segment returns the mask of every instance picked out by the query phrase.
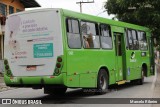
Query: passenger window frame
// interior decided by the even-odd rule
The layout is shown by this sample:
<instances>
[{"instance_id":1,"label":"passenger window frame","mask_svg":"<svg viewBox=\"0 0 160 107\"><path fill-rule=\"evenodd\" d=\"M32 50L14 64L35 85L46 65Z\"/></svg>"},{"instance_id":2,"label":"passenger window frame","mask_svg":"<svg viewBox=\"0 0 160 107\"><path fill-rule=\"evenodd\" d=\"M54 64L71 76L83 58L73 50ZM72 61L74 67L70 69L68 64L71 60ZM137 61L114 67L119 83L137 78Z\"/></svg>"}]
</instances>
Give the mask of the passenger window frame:
<instances>
[{"instance_id":1,"label":"passenger window frame","mask_svg":"<svg viewBox=\"0 0 160 107\"><path fill-rule=\"evenodd\" d=\"M145 35L145 42L147 46L146 47L146 49L142 49L140 46L140 43L139 46L139 50L144 51L148 51L149 47L148 46L149 46L147 36L146 32L139 30L138 29L137 33L138 34L139 31L141 33L139 34L144 33ZM137 34L138 38L139 43L141 41L143 40L139 40L139 37Z\"/></svg>"},{"instance_id":2,"label":"passenger window frame","mask_svg":"<svg viewBox=\"0 0 160 107\"><path fill-rule=\"evenodd\" d=\"M101 23L99 24L100 38L100 44L102 49L107 50L112 50L113 48L113 39L111 31L111 26L109 24ZM111 48L103 48L102 45L101 37L110 37L111 39ZM104 25L108 27L109 32L109 36L104 36L106 35L102 34L102 27L100 26Z\"/></svg>"},{"instance_id":3,"label":"passenger window frame","mask_svg":"<svg viewBox=\"0 0 160 107\"><path fill-rule=\"evenodd\" d=\"M80 26L80 22L77 18L67 17L65 19L66 32L67 40L67 44L70 49L81 49L82 47L82 42L81 33ZM77 34L79 34L80 42L80 46L76 48L74 48L70 46L69 45L69 39L68 35L69 37L68 33ZM75 20L78 22L78 27L79 33L74 33L72 28L72 32L69 31L69 27L68 20ZM71 22L71 29L72 27L72 21Z\"/></svg>"},{"instance_id":4,"label":"passenger window frame","mask_svg":"<svg viewBox=\"0 0 160 107\"><path fill-rule=\"evenodd\" d=\"M82 41L83 43L82 44L84 49L100 49L101 48L100 41L99 28L98 23L96 22L85 20L81 20L80 23L80 28ZM95 29L93 30L95 30L95 34L94 35L92 31L90 34L88 32L84 33L86 32L83 33L82 28L83 30L82 25L83 27L82 23L93 23L95 25ZM87 44L83 42L87 42L88 42L89 46L90 45L94 45L94 41L93 38L94 38L97 37L99 41L99 43L96 43L100 46L96 48L97 47L93 48L95 47L91 47L87 48L85 45ZM87 41L89 40L84 40L86 39L90 36L91 33L92 35L91 34L92 38L91 42L89 42ZM87 35L87 38L86 37Z\"/></svg>"},{"instance_id":5,"label":"passenger window frame","mask_svg":"<svg viewBox=\"0 0 160 107\"><path fill-rule=\"evenodd\" d=\"M132 29L127 29L126 31L127 31L127 34L126 38L127 36L128 48L130 50L134 50L134 48L131 49L130 44L129 38L132 42L131 45L132 43L132 48L133 46L133 40L132 33ZM128 31L130 31L130 35L131 39L129 37L129 32Z\"/></svg>"}]
</instances>

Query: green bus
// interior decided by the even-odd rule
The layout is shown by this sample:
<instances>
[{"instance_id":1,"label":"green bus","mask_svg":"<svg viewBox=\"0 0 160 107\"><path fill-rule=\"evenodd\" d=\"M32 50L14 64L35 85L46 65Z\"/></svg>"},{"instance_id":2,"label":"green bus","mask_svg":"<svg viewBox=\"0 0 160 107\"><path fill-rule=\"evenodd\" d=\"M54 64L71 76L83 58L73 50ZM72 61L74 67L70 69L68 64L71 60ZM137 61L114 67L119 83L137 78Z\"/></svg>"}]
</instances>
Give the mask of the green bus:
<instances>
[{"instance_id":1,"label":"green bus","mask_svg":"<svg viewBox=\"0 0 160 107\"><path fill-rule=\"evenodd\" d=\"M65 93L67 88L81 88L88 89L92 88L97 90L95 91L100 94L106 93L109 85L116 84L120 85L132 80L138 84L143 84L144 78L149 76L154 75L154 61L153 44L151 36L151 32L148 28L140 26L99 17L75 12L63 9L41 9L39 10L34 10L16 13L9 16L6 21L4 51L4 65L5 69L4 78L6 85L12 87L29 87L35 89L40 89L44 88L44 93L62 94Z\"/></svg>"}]
</instances>

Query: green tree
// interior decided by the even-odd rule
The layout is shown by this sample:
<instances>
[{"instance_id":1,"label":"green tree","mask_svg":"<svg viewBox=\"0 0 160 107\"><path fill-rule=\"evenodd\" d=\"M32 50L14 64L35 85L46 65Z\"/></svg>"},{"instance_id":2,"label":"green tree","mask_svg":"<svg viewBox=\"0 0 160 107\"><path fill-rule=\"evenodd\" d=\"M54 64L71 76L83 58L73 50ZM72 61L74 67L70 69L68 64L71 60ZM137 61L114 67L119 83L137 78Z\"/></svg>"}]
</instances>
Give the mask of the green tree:
<instances>
[{"instance_id":1,"label":"green tree","mask_svg":"<svg viewBox=\"0 0 160 107\"><path fill-rule=\"evenodd\" d=\"M131 23L148 27L152 30L153 35L157 38L160 37L160 8L159 3L160 5L160 0L108 0L104 6L108 13L109 14L114 14L115 16L118 20L126 22Z\"/></svg>"}]
</instances>

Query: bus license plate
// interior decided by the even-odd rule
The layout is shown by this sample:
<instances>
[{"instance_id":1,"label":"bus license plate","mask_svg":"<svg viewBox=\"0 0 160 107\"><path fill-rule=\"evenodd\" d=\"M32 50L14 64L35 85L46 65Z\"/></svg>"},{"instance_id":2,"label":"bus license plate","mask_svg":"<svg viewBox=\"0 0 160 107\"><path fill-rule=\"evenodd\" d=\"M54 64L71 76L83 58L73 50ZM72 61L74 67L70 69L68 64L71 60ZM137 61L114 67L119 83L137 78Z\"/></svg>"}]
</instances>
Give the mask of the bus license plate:
<instances>
[{"instance_id":1,"label":"bus license plate","mask_svg":"<svg viewBox=\"0 0 160 107\"><path fill-rule=\"evenodd\" d=\"M30 65L32 66L27 66L26 69L28 71L36 71L36 66L34 65Z\"/></svg>"}]
</instances>

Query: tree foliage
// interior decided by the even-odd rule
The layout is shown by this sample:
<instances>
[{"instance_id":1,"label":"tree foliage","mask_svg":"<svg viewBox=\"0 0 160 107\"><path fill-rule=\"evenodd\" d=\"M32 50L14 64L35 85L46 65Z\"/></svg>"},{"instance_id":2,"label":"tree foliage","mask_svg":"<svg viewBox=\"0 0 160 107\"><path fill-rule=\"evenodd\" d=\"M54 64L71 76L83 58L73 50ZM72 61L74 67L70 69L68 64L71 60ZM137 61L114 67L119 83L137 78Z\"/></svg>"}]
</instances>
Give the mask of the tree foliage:
<instances>
[{"instance_id":1,"label":"tree foliage","mask_svg":"<svg viewBox=\"0 0 160 107\"><path fill-rule=\"evenodd\" d=\"M148 27L152 30L153 35L158 37L159 34L160 36L160 8L159 3L160 5L160 0L108 0L104 6L108 13L109 14L114 14L116 18L120 20L121 21L127 22L131 23Z\"/></svg>"}]
</instances>

